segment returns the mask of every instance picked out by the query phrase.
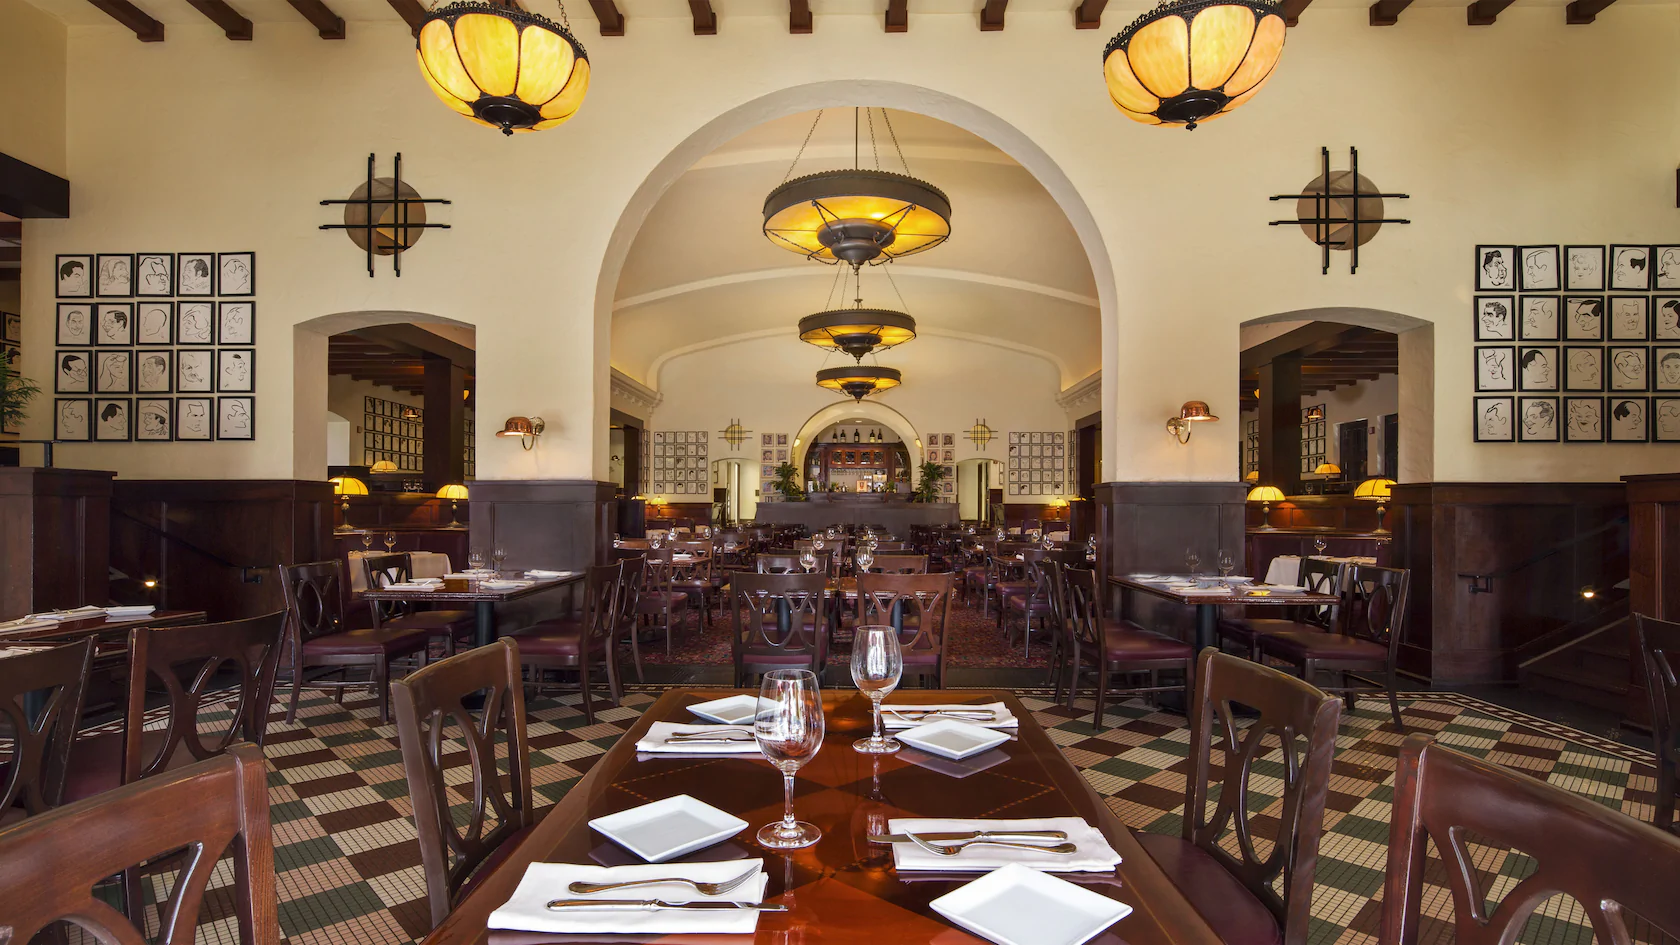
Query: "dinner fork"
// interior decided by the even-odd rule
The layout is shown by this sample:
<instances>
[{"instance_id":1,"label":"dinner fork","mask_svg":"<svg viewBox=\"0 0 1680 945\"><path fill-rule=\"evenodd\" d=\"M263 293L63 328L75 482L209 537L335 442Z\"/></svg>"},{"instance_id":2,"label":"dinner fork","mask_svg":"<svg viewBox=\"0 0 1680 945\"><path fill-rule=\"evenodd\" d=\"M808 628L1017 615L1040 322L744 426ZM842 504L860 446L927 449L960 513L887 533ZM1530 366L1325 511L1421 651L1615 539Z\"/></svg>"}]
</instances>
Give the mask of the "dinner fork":
<instances>
[{"instance_id":1,"label":"dinner fork","mask_svg":"<svg viewBox=\"0 0 1680 945\"><path fill-rule=\"evenodd\" d=\"M681 877L670 877L603 883L596 883L577 881L570 883L567 888L571 894L590 894L613 889L668 883L680 883L693 886L700 894L710 896L723 895L736 889L760 873L760 868L756 866L737 877L721 882L703 882Z\"/></svg>"},{"instance_id":2,"label":"dinner fork","mask_svg":"<svg viewBox=\"0 0 1680 945\"><path fill-rule=\"evenodd\" d=\"M978 844L993 845L1049 853L1055 855L1072 855L1078 850L1077 843L1069 842L1052 845L1045 845L1022 842L979 838L949 845L938 845L922 839L913 833L907 834L912 843L926 851L942 857L954 857L970 846Z\"/></svg>"}]
</instances>

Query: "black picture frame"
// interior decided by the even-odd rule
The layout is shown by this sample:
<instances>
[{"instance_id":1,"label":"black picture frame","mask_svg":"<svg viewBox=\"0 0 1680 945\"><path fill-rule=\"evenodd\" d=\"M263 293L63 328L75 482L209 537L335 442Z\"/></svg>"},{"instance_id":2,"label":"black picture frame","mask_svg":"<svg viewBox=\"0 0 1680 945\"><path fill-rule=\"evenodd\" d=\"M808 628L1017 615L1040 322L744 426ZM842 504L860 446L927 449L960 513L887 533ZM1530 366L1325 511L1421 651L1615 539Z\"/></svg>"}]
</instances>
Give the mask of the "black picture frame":
<instances>
[{"instance_id":1,"label":"black picture frame","mask_svg":"<svg viewBox=\"0 0 1680 945\"><path fill-rule=\"evenodd\" d=\"M95 324L94 305L88 302L57 303L56 311L55 346L92 346L94 342ZM76 330L72 320L76 315L80 315L80 331Z\"/></svg>"},{"instance_id":2,"label":"black picture frame","mask_svg":"<svg viewBox=\"0 0 1680 945\"><path fill-rule=\"evenodd\" d=\"M1641 396L1611 396L1605 398L1605 418L1606 442L1618 443L1641 443L1650 441L1650 398ZM1618 417L1626 409L1626 414Z\"/></svg>"},{"instance_id":3,"label":"black picture frame","mask_svg":"<svg viewBox=\"0 0 1680 945\"><path fill-rule=\"evenodd\" d=\"M175 402L175 420L173 432L176 442L214 442L216 420L215 397L176 397ZM196 406L199 412L195 415L193 411Z\"/></svg>"},{"instance_id":4,"label":"black picture frame","mask_svg":"<svg viewBox=\"0 0 1680 945\"><path fill-rule=\"evenodd\" d=\"M174 402L172 398L140 398L136 397L133 418L134 438L135 442L170 442L174 440Z\"/></svg>"},{"instance_id":5,"label":"black picture frame","mask_svg":"<svg viewBox=\"0 0 1680 945\"><path fill-rule=\"evenodd\" d=\"M21 346L8 342L0 342L0 364L4 364L9 371L15 374L21 372Z\"/></svg>"},{"instance_id":6,"label":"black picture frame","mask_svg":"<svg viewBox=\"0 0 1680 945\"><path fill-rule=\"evenodd\" d=\"M1562 398L1562 414L1560 421L1563 443L1602 443L1605 437L1604 411L1606 399L1600 396L1574 397L1566 396Z\"/></svg>"},{"instance_id":7,"label":"black picture frame","mask_svg":"<svg viewBox=\"0 0 1680 945\"><path fill-rule=\"evenodd\" d=\"M1651 379L1651 389L1660 393L1680 392L1680 345L1675 346L1652 346L1649 350L1648 366Z\"/></svg>"},{"instance_id":8,"label":"black picture frame","mask_svg":"<svg viewBox=\"0 0 1680 945\"><path fill-rule=\"evenodd\" d=\"M1560 442L1559 398L1554 396L1520 396L1517 403L1517 432L1518 442Z\"/></svg>"},{"instance_id":9,"label":"black picture frame","mask_svg":"<svg viewBox=\"0 0 1680 945\"><path fill-rule=\"evenodd\" d=\"M1473 415L1472 420L1474 442L1504 443L1515 442L1515 395L1500 396L1478 396L1473 398ZM1493 418L1489 411L1500 406L1504 407L1502 418Z\"/></svg>"},{"instance_id":10,"label":"black picture frame","mask_svg":"<svg viewBox=\"0 0 1680 945\"><path fill-rule=\"evenodd\" d=\"M134 308L132 302L99 302L94 307L94 343L96 347L129 347L133 346L134 330Z\"/></svg>"},{"instance_id":11,"label":"black picture frame","mask_svg":"<svg viewBox=\"0 0 1680 945\"><path fill-rule=\"evenodd\" d=\"M1561 363L1560 348L1554 345L1546 346L1522 346L1517 349L1518 390L1533 393L1556 393L1561 387Z\"/></svg>"},{"instance_id":12,"label":"black picture frame","mask_svg":"<svg viewBox=\"0 0 1680 945\"><path fill-rule=\"evenodd\" d=\"M1650 291L1652 282L1651 246L1634 244L1611 244L1607 261L1607 286L1610 291L1639 292Z\"/></svg>"},{"instance_id":13,"label":"black picture frame","mask_svg":"<svg viewBox=\"0 0 1680 945\"><path fill-rule=\"evenodd\" d=\"M1634 346L1607 346L1605 350L1606 390L1613 394L1632 394L1647 392L1651 386L1650 348L1642 345ZM1638 370L1636 375L1629 371L1628 367L1636 365Z\"/></svg>"},{"instance_id":14,"label":"black picture frame","mask_svg":"<svg viewBox=\"0 0 1680 945\"><path fill-rule=\"evenodd\" d=\"M1516 295L1476 295L1473 301L1474 341L1479 342L1515 341L1517 337L1517 314Z\"/></svg>"},{"instance_id":15,"label":"black picture frame","mask_svg":"<svg viewBox=\"0 0 1680 945\"><path fill-rule=\"evenodd\" d=\"M216 295L224 297L251 297L255 295L254 252L217 253ZM244 286L240 285L239 272L236 268L241 262L244 266Z\"/></svg>"},{"instance_id":16,"label":"black picture frame","mask_svg":"<svg viewBox=\"0 0 1680 945\"><path fill-rule=\"evenodd\" d=\"M255 344L255 300L218 301L216 325L217 344L248 346Z\"/></svg>"},{"instance_id":17,"label":"black picture frame","mask_svg":"<svg viewBox=\"0 0 1680 945\"><path fill-rule=\"evenodd\" d=\"M68 442L88 442L92 441L93 419L92 398L55 398L54 407L54 440ZM73 418L66 414L66 407L81 406L81 426L78 431L72 422Z\"/></svg>"},{"instance_id":18,"label":"black picture frame","mask_svg":"<svg viewBox=\"0 0 1680 945\"><path fill-rule=\"evenodd\" d=\"M1651 407L1653 417L1651 442L1680 442L1680 397L1652 398Z\"/></svg>"},{"instance_id":19,"label":"black picture frame","mask_svg":"<svg viewBox=\"0 0 1680 945\"><path fill-rule=\"evenodd\" d=\"M1517 372L1516 345L1503 345L1501 346L1476 346L1474 350L1473 365L1473 380L1474 390L1478 392L1514 392L1517 388ZM1502 372L1496 373L1492 370L1493 363L1483 360L1497 353L1502 354Z\"/></svg>"},{"instance_id":20,"label":"black picture frame","mask_svg":"<svg viewBox=\"0 0 1680 945\"><path fill-rule=\"evenodd\" d=\"M215 392L216 370L216 361L214 348L178 348L175 352L175 368L176 374L175 387L176 393L196 393L209 394ZM186 372L190 369L195 371L194 377L189 378Z\"/></svg>"},{"instance_id":21,"label":"black picture frame","mask_svg":"<svg viewBox=\"0 0 1680 945\"><path fill-rule=\"evenodd\" d=\"M1563 323L1563 340L1568 341L1603 341L1606 306L1605 295L1570 296L1566 295L1563 300L1560 316Z\"/></svg>"},{"instance_id":22,"label":"black picture frame","mask_svg":"<svg viewBox=\"0 0 1680 945\"><path fill-rule=\"evenodd\" d=\"M1605 383L1604 370L1604 347L1590 345L1571 345L1563 347L1563 392L1603 392Z\"/></svg>"},{"instance_id":23,"label":"black picture frame","mask_svg":"<svg viewBox=\"0 0 1680 945\"><path fill-rule=\"evenodd\" d=\"M134 326L134 344L140 347L167 347L173 345L175 328L175 302L171 300L151 300L139 300L135 303Z\"/></svg>"},{"instance_id":24,"label":"black picture frame","mask_svg":"<svg viewBox=\"0 0 1680 945\"><path fill-rule=\"evenodd\" d=\"M1473 282L1476 292L1516 292L1518 288L1516 248L1514 244L1504 245L1477 245L1474 259Z\"/></svg>"},{"instance_id":25,"label":"black picture frame","mask_svg":"<svg viewBox=\"0 0 1680 945\"><path fill-rule=\"evenodd\" d=\"M205 298L214 297L217 265L216 253L203 252L199 253L179 253L176 258L175 281L175 293L176 297Z\"/></svg>"},{"instance_id":26,"label":"black picture frame","mask_svg":"<svg viewBox=\"0 0 1680 945\"><path fill-rule=\"evenodd\" d=\"M97 254L95 258L95 298L132 298L134 294L134 254Z\"/></svg>"},{"instance_id":27,"label":"black picture frame","mask_svg":"<svg viewBox=\"0 0 1680 945\"><path fill-rule=\"evenodd\" d=\"M1545 341L1556 342L1561 340L1561 297L1557 295L1524 295L1519 298L1517 310L1518 338L1523 341Z\"/></svg>"},{"instance_id":28,"label":"black picture frame","mask_svg":"<svg viewBox=\"0 0 1680 945\"><path fill-rule=\"evenodd\" d=\"M83 254L60 254L55 257L55 299L94 299L95 272L93 254Z\"/></svg>"},{"instance_id":29,"label":"black picture frame","mask_svg":"<svg viewBox=\"0 0 1680 945\"><path fill-rule=\"evenodd\" d=\"M1606 249L1604 245L1565 245L1563 263L1564 291L1574 293L1604 292L1606 288Z\"/></svg>"},{"instance_id":30,"label":"black picture frame","mask_svg":"<svg viewBox=\"0 0 1680 945\"><path fill-rule=\"evenodd\" d=\"M188 300L176 302L175 336L177 345L194 346L210 345L215 343L216 308L214 302L206 301Z\"/></svg>"},{"instance_id":31,"label":"black picture frame","mask_svg":"<svg viewBox=\"0 0 1680 945\"><path fill-rule=\"evenodd\" d=\"M253 393L255 385L255 348L218 348L216 360L216 388L218 393ZM243 361L246 367L245 377L242 382L236 376L238 361Z\"/></svg>"},{"instance_id":32,"label":"black picture frame","mask_svg":"<svg viewBox=\"0 0 1680 945\"><path fill-rule=\"evenodd\" d=\"M255 429L254 396L250 395L216 397L216 440L221 441L250 441L255 439ZM244 411L244 430L241 434L233 422L232 411L241 407Z\"/></svg>"},{"instance_id":33,"label":"black picture frame","mask_svg":"<svg viewBox=\"0 0 1680 945\"><path fill-rule=\"evenodd\" d=\"M1524 292L1552 292L1561 291L1562 287L1560 246L1555 243L1518 247L1517 256L1519 267L1518 279L1520 290ZM1544 261L1545 265L1538 265L1538 261Z\"/></svg>"},{"instance_id":34,"label":"black picture frame","mask_svg":"<svg viewBox=\"0 0 1680 945\"><path fill-rule=\"evenodd\" d=\"M139 298L167 298L174 296L175 276L175 257L174 253L142 252L135 254L134 275L134 297Z\"/></svg>"},{"instance_id":35,"label":"black picture frame","mask_svg":"<svg viewBox=\"0 0 1680 945\"><path fill-rule=\"evenodd\" d=\"M93 405L93 441L98 442L131 442L133 438L133 403L131 398L95 398ZM112 425L119 419L121 423L120 429Z\"/></svg>"},{"instance_id":36,"label":"black picture frame","mask_svg":"<svg viewBox=\"0 0 1680 945\"><path fill-rule=\"evenodd\" d=\"M1653 297L1652 312L1652 341L1680 341L1680 296L1665 296L1659 295Z\"/></svg>"},{"instance_id":37,"label":"black picture frame","mask_svg":"<svg viewBox=\"0 0 1680 945\"><path fill-rule=\"evenodd\" d=\"M137 351L135 357L134 380L134 393L139 394L164 394L173 393L175 377L174 350L163 350L150 349Z\"/></svg>"},{"instance_id":38,"label":"black picture frame","mask_svg":"<svg viewBox=\"0 0 1680 945\"><path fill-rule=\"evenodd\" d=\"M132 349L96 349L94 353L94 394L99 395L132 394L134 381L134 353Z\"/></svg>"},{"instance_id":39,"label":"black picture frame","mask_svg":"<svg viewBox=\"0 0 1680 945\"><path fill-rule=\"evenodd\" d=\"M1653 288L1657 291L1671 291L1680 290L1680 245L1657 245L1652 247Z\"/></svg>"},{"instance_id":40,"label":"black picture frame","mask_svg":"<svg viewBox=\"0 0 1680 945\"><path fill-rule=\"evenodd\" d=\"M87 349L60 349L55 352L53 368L55 394L91 394L94 376L93 348ZM79 381L72 375L66 373L67 364L73 371L74 363L67 363L76 358L81 358L81 376Z\"/></svg>"},{"instance_id":41,"label":"black picture frame","mask_svg":"<svg viewBox=\"0 0 1680 945\"><path fill-rule=\"evenodd\" d=\"M1606 341L1650 341L1651 297L1640 295L1614 295L1608 297L1606 316L1607 322Z\"/></svg>"},{"instance_id":42,"label":"black picture frame","mask_svg":"<svg viewBox=\"0 0 1680 945\"><path fill-rule=\"evenodd\" d=\"M2 312L0 316L0 341L9 342L15 344L21 344L21 317L18 313L10 312Z\"/></svg>"}]
</instances>

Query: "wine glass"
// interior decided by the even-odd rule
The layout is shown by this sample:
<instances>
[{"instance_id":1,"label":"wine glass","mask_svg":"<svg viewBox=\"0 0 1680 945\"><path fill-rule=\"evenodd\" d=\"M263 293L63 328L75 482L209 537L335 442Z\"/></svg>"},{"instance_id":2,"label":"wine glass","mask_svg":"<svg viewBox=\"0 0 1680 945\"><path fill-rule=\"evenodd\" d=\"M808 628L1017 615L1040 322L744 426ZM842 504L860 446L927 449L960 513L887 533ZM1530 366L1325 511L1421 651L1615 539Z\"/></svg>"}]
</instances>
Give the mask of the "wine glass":
<instances>
[{"instance_id":1,"label":"wine glass","mask_svg":"<svg viewBox=\"0 0 1680 945\"><path fill-rule=\"evenodd\" d=\"M861 549L855 557L856 568L859 573L867 573L874 563L874 555L869 549Z\"/></svg>"},{"instance_id":2,"label":"wine glass","mask_svg":"<svg viewBox=\"0 0 1680 945\"><path fill-rule=\"evenodd\" d=\"M480 549L473 549L469 551L467 558L469 569L476 572L482 570L485 562L485 553Z\"/></svg>"},{"instance_id":3,"label":"wine glass","mask_svg":"<svg viewBox=\"0 0 1680 945\"><path fill-rule=\"evenodd\" d=\"M649 545L652 550L660 550L663 546L663 538L657 535L655 535L649 539Z\"/></svg>"},{"instance_id":4,"label":"wine glass","mask_svg":"<svg viewBox=\"0 0 1680 945\"><path fill-rule=\"evenodd\" d=\"M391 552L397 541L394 531L388 531L385 534L382 542L387 550L387 552Z\"/></svg>"},{"instance_id":5,"label":"wine glass","mask_svg":"<svg viewBox=\"0 0 1680 945\"><path fill-rule=\"evenodd\" d=\"M855 628L851 661L852 677L857 688L868 696L872 704L874 725L872 737L855 741L852 746L858 753L883 754L897 752L903 746L897 740L886 736L883 731L882 701L899 683L903 670L902 649L896 629L889 625L866 625Z\"/></svg>"},{"instance_id":6,"label":"wine glass","mask_svg":"<svg viewBox=\"0 0 1680 945\"><path fill-rule=\"evenodd\" d=\"M1323 535L1315 536L1313 544L1318 554L1323 555L1327 546L1328 545Z\"/></svg>"},{"instance_id":7,"label":"wine glass","mask_svg":"<svg viewBox=\"0 0 1680 945\"><path fill-rule=\"evenodd\" d=\"M816 559L815 554L809 547L801 552L799 559L801 564L807 573L814 571L816 564Z\"/></svg>"},{"instance_id":8,"label":"wine glass","mask_svg":"<svg viewBox=\"0 0 1680 945\"><path fill-rule=\"evenodd\" d=\"M815 536L811 539L810 546L813 551L821 552L825 546L824 538L820 534Z\"/></svg>"},{"instance_id":9,"label":"wine glass","mask_svg":"<svg viewBox=\"0 0 1680 945\"><path fill-rule=\"evenodd\" d=\"M1184 559L1190 575L1193 576L1197 574L1200 561L1200 556L1192 546L1186 550Z\"/></svg>"},{"instance_id":10,"label":"wine glass","mask_svg":"<svg viewBox=\"0 0 1680 945\"><path fill-rule=\"evenodd\" d=\"M1217 567L1221 578L1227 577L1234 568L1234 563L1231 554L1221 547L1217 553Z\"/></svg>"},{"instance_id":11,"label":"wine glass","mask_svg":"<svg viewBox=\"0 0 1680 945\"><path fill-rule=\"evenodd\" d=\"M373 535L371 531L364 530L360 537L361 542L365 551L370 550L373 539Z\"/></svg>"},{"instance_id":12,"label":"wine glass","mask_svg":"<svg viewBox=\"0 0 1680 945\"><path fill-rule=\"evenodd\" d=\"M762 680L754 732L760 751L782 773L784 781L784 815L780 822L765 825L757 834L758 843L770 849L795 849L813 845L821 836L821 831L814 825L796 820L793 811L794 778L798 769L817 756L826 730L818 678L809 670L785 669L766 672Z\"/></svg>"},{"instance_id":13,"label":"wine glass","mask_svg":"<svg viewBox=\"0 0 1680 945\"><path fill-rule=\"evenodd\" d=\"M499 574L503 568L503 564L507 556L506 551L500 547L496 547L491 551L491 556L495 571Z\"/></svg>"}]
</instances>

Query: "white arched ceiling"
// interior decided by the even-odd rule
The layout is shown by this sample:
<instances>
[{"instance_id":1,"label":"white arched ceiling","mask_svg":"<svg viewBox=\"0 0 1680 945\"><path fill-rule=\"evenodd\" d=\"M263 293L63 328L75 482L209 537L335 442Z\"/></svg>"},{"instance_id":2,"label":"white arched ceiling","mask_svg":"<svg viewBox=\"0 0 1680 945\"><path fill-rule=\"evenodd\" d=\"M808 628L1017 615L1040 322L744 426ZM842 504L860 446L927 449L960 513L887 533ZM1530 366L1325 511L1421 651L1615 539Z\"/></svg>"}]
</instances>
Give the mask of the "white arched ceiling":
<instances>
[{"instance_id":1,"label":"white arched ceiling","mask_svg":"<svg viewBox=\"0 0 1680 945\"><path fill-rule=\"evenodd\" d=\"M953 236L931 252L863 271L863 303L907 310L929 337L959 336L1021 351L1055 364L1064 387L1103 367L1098 292L1085 249L1066 215L1033 175L998 148L964 129L915 113L891 110L891 120L910 172L945 189L953 204ZM722 145L682 173L653 206L628 251L613 300L611 363L617 369L657 389L659 366L680 354L786 331L790 357L802 351L792 329L802 315L852 302L834 291L837 268L804 260L772 245L761 233L762 198L785 178L817 112L804 112L764 122ZM852 109L827 110L792 173L798 175L852 164ZM878 109L873 113L882 169L903 172ZM865 126L861 164L875 167Z\"/></svg>"}]
</instances>

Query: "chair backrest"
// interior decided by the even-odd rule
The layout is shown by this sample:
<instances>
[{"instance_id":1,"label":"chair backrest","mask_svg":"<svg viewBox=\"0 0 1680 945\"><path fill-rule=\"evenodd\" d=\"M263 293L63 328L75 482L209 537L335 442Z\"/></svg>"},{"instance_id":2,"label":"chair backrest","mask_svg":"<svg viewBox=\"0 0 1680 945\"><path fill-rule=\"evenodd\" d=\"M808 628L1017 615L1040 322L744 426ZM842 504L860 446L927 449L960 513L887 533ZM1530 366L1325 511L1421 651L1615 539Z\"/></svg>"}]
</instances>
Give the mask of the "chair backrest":
<instances>
[{"instance_id":1,"label":"chair backrest","mask_svg":"<svg viewBox=\"0 0 1680 945\"><path fill-rule=\"evenodd\" d=\"M1307 605L1291 608L1290 619L1328 631L1338 630L1345 604L1347 566L1343 563L1307 557L1301 559L1296 580L1298 584L1315 593L1336 596L1342 600L1336 605Z\"/></svg>"},{"instance_id":2,"label":"chair backrest","mask_svg":"<svg viewBox=\"0 0 1680 945\"><path fill-rule=\"evenodd\" d=\"M279 945L280 939L265 763L259 748L242 744L213 759L190 765L31 817L0 832L0 930L8 926L16 943L28 942L44 928L63 920L103 945L193 945L208 884L222 856L232 855L234 907L241 945ZM105 878L184 847L188 855L158 912L161 927L148 936L94 892Z\"/></svg>"},{"instance_id":3,"label":"chair backrest","mask_svg":"<svg viewBox=\"0 0 1680 945\"><path fill-rule=\"evenodd\" d=\"M1214 858L1271 910L1283 929L1283 945L1304 945L1307 939L1316 863L1342 702L1297 677L1243 659L1223 654L1210 647L1200 653L1196 673L1183 836ZM1265 858L1256 854L1248 787L1256 760L1273 750L1273 741L1283 756L1279 760L1282 802L1272 846ZM1207 814L1216 718L1219 724L1218 745L1223 754L1219 799L1211 818ZM1257 710L1258 716L1245 728L1238 728L1232 710L1233 702ZM1226 829L1234 829L1239 853L1229 853L1219 842ZM1280 793L1274 785L1266 786L1266 794ZM1273 887L1281 873L1281 895Z\"/></svg>"},{"instance_id":4,"label":"chair backrest","mask_svg":"<svg viewBox=\"0 0 1680 945\"><path fill-rule=\"evenodd\" d=\"M366 585L370 589L380 589L390 584L408 582L412 576L411 559L407 553L380 552L370 552L363 555L360 559ZM413 603L408 601L367 601L375 628L387 621L409 615L415 609Z\"/></svg>"},{"instance_id":5,"label":"chair backrest","mask_svg":"<svg viewBox=\"0 0 1680 945\"><path fill-rule=\"evenodd\" d=\"M1354 565L1347 569L1344 580L1339 628L1346 634L1375 642L1388 648L1390 661L1394 659L1403 633L1409 600L1409 570L1362 565Z\"/></svg>"},{"instance_id":6,"label":"chair backrest","mask_svg":"<svg viewBox=\"0 0 1680 945\"><path fill-rule=\"evenodd\" d=\"M928 559L927 555L909 554L875 554L871 567L867 570L872 573L899 574L925 574L928 570Z\"/></svg>"},{"instance_id":7,"label":"chair backrest","mask_svg":"<svg viewBox=\"0 0 1680 945\"><path fill-rule=\"evenodd\" d=\"M678 580L711 580L715 559L710 541L673 541L667 547L679 552L689 554L694 557L689 561L675 563L675 567L683 573L679 575Z\"/></svg>"},{"instance_id":8,"label":"chair backrest","mask_svg":"<svg viewBox=\"0 0 1680 945\"><path fill-rule=\"evenodd\" d=\"M425 667L391 684L393 705L434 927L447 916L461 888L479 867L503 842L534 822L524 697L516 638L505 637L490 645L473 649ZM462 747L471 775L472 804L463 824L457 822L455 793L466 786L446 777L446 759L459 759ZM465 697L487 689L482 709L475 712L464 707ZM496 752L498 740L505 745L507 774L501 773Z\"/></svg>"},{"instance_id":9,"label":"chair backrest","mask_svg":"<svg viewBox=\"0 0 1680 945\"><path fill-rule=\"evenodd\" d=\"M123 783L154 776L166 769L177 752L184 749L198 762L223 753L239 741L263 745L280 654L285 614L278 611L267 615L223 623L167 628L134 628L129 636L129 679L123 755ZM162 741L148 758L143 740L147 690L160 687L167 693L167 719ZM232 710L218 711L216 725L208 730L201 713L207 698ZM226 694L230 679L237 682L237 696Z\"/></svg>"},{"instance_id":10,"label":"chair backrest","mask_svg":"<svg viewBox=\"0 0 1680 945\"><path fill-rule=\"evenodd\" d=\"M1600 945L1629 945L1628 912L1662 930L1670 939L1680 935L1680 896L1676 895L1675 878L1680 875L1680 839L1574 793L1449 748L1417 733L1403 740L1398 756L1379 942L1383 945L1414 945L1418 941L1424 885L1446 885L1450 889L1457 945L1502 945L1513 942L1539 906L1560 893L1576 900ZM1506 847L1525 854L1532 870L1509 888L1491 913L1481 883L1486 865L1469 850L1468 844ZM1431 839L1446 869L1431 868L1426 879L1426 853Z\"/></svg>"},{"instance_id":11,"label":"chair backrest","mask_svg":"<svg viewBox=\"0 0 1680 945\"><path fill-rule=\"evenodd\" d=\"M8 763L0 768L0 815L18 805L32 817L60 804L69 756L83 705L95 643L91 637L73 643L50 646L0 659L0 732L10 744ZM32 712L26 697L39 693L39 708Z\"/></svg>"},{"instance_id":12,"label":"chair backrest","mask_svg":"<svg viewBox=\"0 0 1680 945\"><path fill-rule=\"evenodd\" d=\"M341 632L344 627L342 608L343 561L334 560L279 567L283 595L287 610L287 646L294 648L315 638Z\"/></svg>"},{"instance_id":13,"label":"chair backrest","mask_svg":"<svg viewBox=\"0 0 1680 945\"><path fill-rule=\"evenodd\" d=\"M617 614L621 620L634 620L639 611L641 595L646 574L646 557L639 553L632 556L618 558L617 562L621 568Z\"/></svg>"},{"instance_id":14,"label":"chair backrest","mask_svg":"<svg viewBox=\"0 0 1680 945\"><path fill-rule=\"evenodd\" d=\"M619 628L621 613L619 608L622 600L620 590L623 562L588 567L583 593L583 615L584 643L591 648L606 648Z\"/></svg>"},{"instance_id":15,"label":"chair backrest","mask_svg":"<svg viewBox=\"0 0 1680 945\"><path fill-rule=\"evenodd\" d=\"M906 652L930 652L941 655L949 622L954 575L950 573L926 574L870 574L858 574L857 581L860 611L873 610L878 616L871 619L878 623L890 622L898 604L900 640Z\"/></svg>"},{"instance_id":16,"label":"chair backrest","mask_svg":"<svg viewBox=\"0 0 1680 945\"><path fill-rule=\"evenodd\" d=\"M1063 581L1066 632L1077 637L1082 645L1096 646L1101 642L1103 633L1101 624L1104 617L1103 601L1099 577L1094 569L1059 568ZM1103 651L1099 648L1094 651L1100 660Z\"/></svg>"},{"instance_id":17,"label":"chair backrest","mask_svg":"<svg viewBox=\"0 0 1680 945\"><path fill-rule=\"evenodd\" d=\"M1633 614L1633 620L1651 712L1651 727L1659 768L1653 822L1659 828L1672 829L1674 822L1674 787L1680 775L1680 745L1676 744L1680 719L1680 623L1659 620L1640 614Z\"/></svg>"},{"instance_id":18,"label":"chair backrest","mask_svg":"<svg viewBox=\"0 0 1680 945\"><path fill-rule=\"evenodd\" d=\"M731 581L732 593L730 605L733 627L732 647L739 667L747 650L809 655L818 669L825 664L827 651L829 601L826 576L820 573L764 574L737 572Z\"/></svg>"}]
</instances>

